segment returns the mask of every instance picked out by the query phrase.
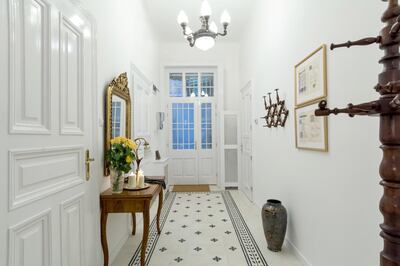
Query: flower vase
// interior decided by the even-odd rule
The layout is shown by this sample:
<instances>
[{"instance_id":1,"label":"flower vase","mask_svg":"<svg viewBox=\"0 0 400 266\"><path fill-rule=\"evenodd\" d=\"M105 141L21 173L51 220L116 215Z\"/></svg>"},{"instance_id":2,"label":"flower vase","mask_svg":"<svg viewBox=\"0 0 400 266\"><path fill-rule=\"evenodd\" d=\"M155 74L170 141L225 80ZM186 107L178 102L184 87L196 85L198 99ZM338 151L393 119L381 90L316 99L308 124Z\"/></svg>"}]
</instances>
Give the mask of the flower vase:
<instances>
[{"instance_id":1,"label":"flower vase","mask_svg":"<svg viewBox=\"0 0 400 266\"><path fill-rule=\"evenodd\" d=\"M281 251L282 246L285 238L286 229L287 225L287 212L285 208L279 200L270 199L263 207L261 212L262 218L265 237L268 245L268 249L275 252Z\"/></svg>"},{"instance_id":2,"label":"flower vase","mask_svg":"<svg viewBox=\"0 0 400 266\"><path fill-rule=\"evenodd\" d=\"M110 171L110 180L111 188L113 193L122 193L123 191L124 181L124 177L123 172L119 171L115 169L111 168Z\"/></svg>"}]
</instances>

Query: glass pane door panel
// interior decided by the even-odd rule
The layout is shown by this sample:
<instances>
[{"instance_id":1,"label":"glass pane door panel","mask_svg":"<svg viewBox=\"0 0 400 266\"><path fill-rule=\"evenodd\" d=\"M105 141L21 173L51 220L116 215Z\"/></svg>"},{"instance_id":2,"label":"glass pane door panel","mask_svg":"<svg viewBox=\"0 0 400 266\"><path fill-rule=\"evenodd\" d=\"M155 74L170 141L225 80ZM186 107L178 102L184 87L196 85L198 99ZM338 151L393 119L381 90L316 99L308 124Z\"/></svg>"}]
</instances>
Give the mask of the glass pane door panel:
<instances>
[{"instance_id":1,"label":"glass pane door panel","mask_svg":"<svg viewBox=\"0 0 400 266\"><path fill-rule=\"evenodd\" d=\"M198 73L186 73L185 77L186 79L186 96L189 97L197 97L198 95Z\"/></svg>"},{"instance_id":2,"label":"glass pane door panel","mask_svg":"<svg viewBox=\"0 0 400 266\"><path fill-rule=\"evenodd\" d=\"M194 125L194 103L173 103L172 106L172 150L195 150L195 141L194 136L195 132Z\"/></svg>"},{"instance_id":3,"label":"glass pane door panel","mask_svg":"<svg viewBox=\"0 0 400 266\"><path fill-rule=\"evenodd\" d=\"M169 76L169 96L172 97L182 97L183 91L182 73L170 73Z\"/></svg>"},{"instance_id":4,"label":"glass pane door panel","mask_svg":"<svg viewBox=\"0 0 400 266\"><path fill-rule=\"evenodd\" d=\"M201 106L201 148L204 149L212 149L212 104L210 103L202 103Z\"/></svg>"},{"instance_id":5,"label":"glass pane door panel","mask_svg":"<svg viewBox=\"0 0 400 266\"><path fill-rule=\"evenodd\" d=\"M214 95L214 74L212 73L201 73L201 96L204 97L213 97Z\"/></svg>"}]
</instances>

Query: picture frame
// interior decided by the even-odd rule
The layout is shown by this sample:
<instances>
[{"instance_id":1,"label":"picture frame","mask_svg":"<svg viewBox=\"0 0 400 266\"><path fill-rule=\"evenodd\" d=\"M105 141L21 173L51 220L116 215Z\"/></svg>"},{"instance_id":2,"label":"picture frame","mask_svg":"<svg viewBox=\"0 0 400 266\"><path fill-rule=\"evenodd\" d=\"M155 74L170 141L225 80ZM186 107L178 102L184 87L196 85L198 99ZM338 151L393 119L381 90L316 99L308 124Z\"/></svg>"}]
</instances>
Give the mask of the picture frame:
<instances>
[{"instance_id":1,"label":"picture frame","mask_svg":"<svg viewBox=\"0 0 400 266\"><path fill-rule=\"evenodd\" d=\"M295 132L296 148L301 149L324 152L328 152L328 122L327 117L323 117L315 116L315 110L318 109L318 105L319 101L311 103L295 108Z\"/></svg>"},{"instance_id":2,"label":"picture frame","mask_svg":"<svg viewBox=\"0 0 400 266\"><path fill-rule=\"evenodd\" d=\"M326 56L327 58L326 46L327 45L323 44L295 66L295 103L296 107L303 106L313 102L327 97L327 63Z\"/></svg>"}]
</instances>

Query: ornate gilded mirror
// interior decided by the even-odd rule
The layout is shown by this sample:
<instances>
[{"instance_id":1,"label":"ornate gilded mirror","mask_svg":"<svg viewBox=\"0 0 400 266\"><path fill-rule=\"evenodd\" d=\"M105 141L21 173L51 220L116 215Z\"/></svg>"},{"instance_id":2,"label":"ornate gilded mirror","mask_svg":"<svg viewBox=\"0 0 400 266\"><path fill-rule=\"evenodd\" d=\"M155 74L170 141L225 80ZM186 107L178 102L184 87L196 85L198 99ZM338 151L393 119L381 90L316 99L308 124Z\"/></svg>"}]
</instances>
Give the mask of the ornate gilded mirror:
<instances>
[{"instance_id":1,"label":"ornate gilded mirror","mask_svg":"<svg viewBox=\"0 0 400 266\"><path fill-rule=\"evenodd\" d=\"M113 138L120 136L131 138L131 100L128 85L127 73L122 73L109 84L107 88L106 97L105 122L105 146L104 153L110 149L110 143ZM104 174L109 176L109 170L106 162L104 159Z\"/></svg>"}]
</instances>

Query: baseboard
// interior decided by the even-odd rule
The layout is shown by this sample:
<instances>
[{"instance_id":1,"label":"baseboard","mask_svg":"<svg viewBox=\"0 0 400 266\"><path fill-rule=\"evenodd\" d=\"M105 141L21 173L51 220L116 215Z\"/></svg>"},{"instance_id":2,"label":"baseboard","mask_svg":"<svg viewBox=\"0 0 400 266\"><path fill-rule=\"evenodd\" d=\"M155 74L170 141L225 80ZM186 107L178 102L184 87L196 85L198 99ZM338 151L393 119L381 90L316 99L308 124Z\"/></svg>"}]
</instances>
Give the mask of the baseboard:
<instances>
[{"instance_id":1,"label":"baseboard","mask_svg":"<svg viewBox=\"0 0 400 266\"><path fill-rule=\"evenodd\" d=\"M301 262L302 266L312 266L312 265L300 251L286 236L285 241L287 243L289 248L292 249L293 252L300 262ZM257 201L252 202L261 210L263 205L263 204Z\"/></svg>"},{"instance_id":2,"label":"baseboard","mask_svg":"<svg viewBox=\"0 0 400 266\"><path fill-rule=\"evenodd\" d=\"M312 266L312 265L299 250L288 238L285 238L286 243L288 243L288 245L293 251L293 252L300 261L302 265L303 266Z\"/></svg>"},{"instance_id":3,"label":"baseboard","mask_svg":"<svg viewBox=\"0 0 400 266\"><path fill-rule=\"evenodd\" d=\"M129 237L130 234L128 230L127 231L125 234L123 234L121 238L118 242L112 249L109 253L109 264L111 265L124 245L127 241Z\"/></svg>"}]
</instances>

